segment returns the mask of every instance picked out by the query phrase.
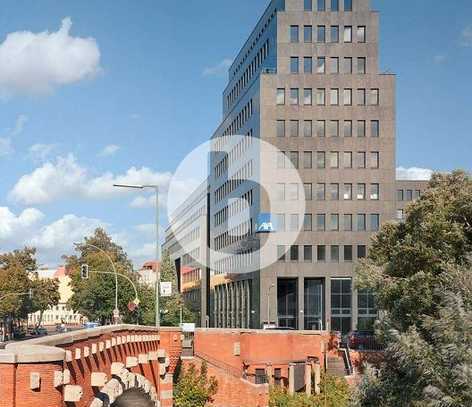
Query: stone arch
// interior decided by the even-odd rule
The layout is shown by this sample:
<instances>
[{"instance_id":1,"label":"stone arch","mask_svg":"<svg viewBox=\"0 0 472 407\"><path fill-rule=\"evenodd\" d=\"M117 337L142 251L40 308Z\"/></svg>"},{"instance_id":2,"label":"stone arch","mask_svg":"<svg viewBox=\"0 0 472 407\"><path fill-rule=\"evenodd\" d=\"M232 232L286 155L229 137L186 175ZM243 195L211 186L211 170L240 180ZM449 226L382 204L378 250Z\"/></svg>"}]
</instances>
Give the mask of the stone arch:
<instances>
[{"instance_id":1,"label":"stone arch","mask_svg":"<svg viewBox=\"0 0 472 407\"><path fill-rule=\"evenodd\" d=\"M139 390L148 395L156 407L159 407L159 398L155 387L150 380L140 374L131 372L121 363L113 363L111 371L112 377L100 390L91 403L89 407L109 407L127 390L135 389Z\"/></svg>"}]
</instances>

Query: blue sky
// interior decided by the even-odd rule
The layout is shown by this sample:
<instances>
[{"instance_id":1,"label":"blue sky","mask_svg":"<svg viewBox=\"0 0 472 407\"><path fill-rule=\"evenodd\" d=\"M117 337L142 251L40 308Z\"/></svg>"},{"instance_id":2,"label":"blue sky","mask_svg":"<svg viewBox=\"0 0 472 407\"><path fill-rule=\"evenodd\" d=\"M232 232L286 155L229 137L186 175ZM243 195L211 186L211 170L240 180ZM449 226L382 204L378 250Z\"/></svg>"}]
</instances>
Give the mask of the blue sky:
<instances>
[{"instance_id":1,"label":"blue sky","mask_svg":"<svg viewBox=\"0 0 472 407\"><path fill-rule=\"evenodd\" d=\"M221 116L221 94L226 82L225 64L234 57L267 4L267 0L188 0L184 2L143 0L61 1L3 0L0 21L0 66L30 38L39 50L32 50L15 59L12 69L0 68L0 251L28 244L39 246L41 262L51 265L60 264L60 254L70 252L71 244L98 225L104 225L138 262L152 255L152 225L154 212L146 195L113 191L108 186L114 181L150 181L165 184L178 164L192 148L207 140L217 126ZM456 0L451 4L436 0L373 0L373 8L381 12L381 69L397 73L397 166L444 170L460 168L471 170L472 129L472 1ZM38 60L36 51L55 56L55 65L30 63Z\"/></svg>"}]
</instances>

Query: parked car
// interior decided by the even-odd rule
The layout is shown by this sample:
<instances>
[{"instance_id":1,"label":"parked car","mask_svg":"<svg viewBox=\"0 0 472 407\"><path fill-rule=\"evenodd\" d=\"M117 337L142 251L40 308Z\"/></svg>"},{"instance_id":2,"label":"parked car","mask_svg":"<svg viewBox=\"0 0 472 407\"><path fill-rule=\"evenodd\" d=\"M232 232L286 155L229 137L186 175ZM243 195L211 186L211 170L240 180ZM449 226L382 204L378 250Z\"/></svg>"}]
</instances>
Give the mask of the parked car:
<instances>
[{"instance_id":1,"label":"parked car","mask_svg":"<svg viewBox=\"0 0 472 407\"><path fill-rule=\"evenodd\" d=\"M100 323L96 322L88 322L84 323L84 329L89 329L96 328L100 326Z\"/></svg>"},{"instance_id":2,"label":"parked car","mask_svg":"<svg viewBox=\"0 0 472 407\"><path fill-rule=\"evenodd\" d=\"M378 350L380 347L380 345L376 339L373 331L353 331L349 333L347 340L348 344L351 349L360 350Z\"/></svg>"},{"instance_id":3,"label":"parked car","mask_svg":"<svg viewBox=\"0 0 472 407\"><path fill-rule=\"evenodd\" d=\"M35 336L44 336L48 335L48 332L46 328L42 327L37 327L39 328L34 328L29 331L30 335Z\"/></svg>"}]
</instances>

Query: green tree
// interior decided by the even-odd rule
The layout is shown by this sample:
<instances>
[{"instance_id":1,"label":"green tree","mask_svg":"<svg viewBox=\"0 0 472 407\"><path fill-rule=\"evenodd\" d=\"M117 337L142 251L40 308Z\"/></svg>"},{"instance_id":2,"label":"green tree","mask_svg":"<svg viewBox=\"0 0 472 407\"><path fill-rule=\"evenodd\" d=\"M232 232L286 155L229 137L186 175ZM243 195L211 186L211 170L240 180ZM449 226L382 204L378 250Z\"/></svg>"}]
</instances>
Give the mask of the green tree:
<instances>
[{"instance_id":1,"label":"green tree","mask_svg":"<svg viewBox=\"0 0 472 407\"><path fill-rule=\"evenodd\" d=\"M41 279L35 276L31 281L31 287L33 291L33 295L31 301L28 301L28 313L40 312L37 324L37 327L41 326L44 312L50 308L57 305L60 301L59 284L59 279Z\"/></svg>"},{"instance_id":2,"label":"green tree","mask_svg":"<svg viewBox=\"0 0 472 407\"><path fill-rule=\"evenodd\" d=\"M206 363L203 362L199 372L193 363L186 369L182 369L179 375L174 394L174 403L175 407L203 407L212 401L213 396L217 393L218 383L214 377L208 377L208 371Z\"/></svg>"},{"instance_id":3,"label":"green tree","mask_svg":"<svg viewBox=\"0 0 472 407\"><path fill-rule=\"evenodd\" d=\"M469 175L459 171L449 175L433 175L429 190L419 200L408 207L405 223L392 223L384 226L375 238L368 258L359 269L358 286L375 290L382 317L378 327L378 333L387 345L384 361L377 372L367 375L357 394L357 406L446 406L463 407L472 405L472 355L470 348L472 341L472 181Z\"/></svg>"}]
</instances>

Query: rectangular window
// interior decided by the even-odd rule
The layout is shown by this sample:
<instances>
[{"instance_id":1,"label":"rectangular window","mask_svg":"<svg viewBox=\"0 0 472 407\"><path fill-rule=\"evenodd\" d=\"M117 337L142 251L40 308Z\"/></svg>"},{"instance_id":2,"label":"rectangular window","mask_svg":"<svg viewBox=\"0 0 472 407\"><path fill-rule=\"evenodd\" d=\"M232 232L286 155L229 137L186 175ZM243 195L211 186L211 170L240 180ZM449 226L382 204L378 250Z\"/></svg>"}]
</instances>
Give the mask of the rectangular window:
<instances>
[{"instance_id":1,"label":"rectangular window","mask_svg":"<svg viewBox=\"0 0 472 407\"><path fill-rule=\"evenodd\" d=\"M332 137L339 137L339 121L335 120L331 120L329 124L329 136Z\"/></svg>"},{"instance_id":2,"label":"rectangular window","mask_svg":"<svg viewBox=\"0 0 472 407\"><path fill-rule=\"evenodd\" d=\"M347 138L353 137L352 136L353 126L352 121L344 121L344 123L343 128L344 128L343 132L343 136Z\"/></svg>"},{"instance_id":3,"label":"rectangular window","mask_svg":"<svg viewBox=\"0 0 472 407\"><path fill-rule=\"evenodd\" d=\"M329 188L330 192L330 198L332 201L336 201L339 200L339 184L337 183L331 183Z\"/></svg>"},{"instance_id":4,"label":"rectangular window","mask_svg":"<svg viewBox=\"0 0 472 407\"><path fill-rule=\"evenodd\" d=\"M362 138L364 138L366 135L366 121L358 121L357 124L357 137Z\"/></svg>"},{"instance_id":5,"label":"rectangular window","mask_svg":"<svg viewBox=\"0 0 472 407\"><path fill-rule=\"evenodd\" d=\"M374 120L372 121L371 122L371 137L376 137L376 138L380 136L380 127L379 122L378 120Z\"/></svg>"},{"instance_id":6,"label":"rectangular window","mask_svg":"<svg viewBox=\"0 0 472 407\"><path fill-rule=\"evenodd\" d=\"M290 154L290 160L294 168L297 169L299 168L299 153L296 151L291 151Z\"/></svg>"},{"instance_id":7,"label":"rectangular window","mask_svg":"<svg viewBox=\"0 0 472 407\"><path fill-rule=\"evenodd\" d=\"M326 93L325 89L321 89L321 88L316 90L316 101L318 106L324 106L326 103Z\"/></svg>"},{"instance_id":8,"label":"rectangular window","mask_svg":"<svg viewBox=\"0 0 472 407\"><path fill-rule=\"evenodd\" d=\"M311 74L312 72L313 66L312 57L304 57L304 73L306 73Z\"/></svg>"},{"instance_id":9,"label":"rectangular window","mask_svg":"<svg viewBox=\"0 0 472 407\"><path fill-rule=\"evenodd\" d=\"M366 74L366 58L364 57L360 57L358 58L357 59L357 70L358 74Z\"/></svg>"},{"instance_id":10,"label":"rectangular window","mask_svg":"<svg viewBox=\"0 0 472 407\"><path fill-rule=\"evenodd\" d=\"M276 186L276 192L277 200L280 201L285 201L285 184L283 183L277 183Z\"/></svg>"},{"instance_id":11,"label":"rectangular window","mask_svg":"<svg viewBox=\"0 0 472 407\"><path fill-rule=\"evenodd\" d=\"M297 25L292 25L290 28L290 42L293 43L298 43L299 41L299 26Z\"/></svg>"},{"instance_id":12,"label":"rectangular window","mask_svg":"<svg viewBox=\"0 0 472 407\"><path fill-rule=\"evenodd\" d=\"M276 214L276 226L278 231L281 232L285 231L285 214Z\"/></svg>"},{"instance_id":13,"label":"rectangular window","mask_svg":"<svg viewBox=\"0 0 472 407\"><path fill-rule=\"evenodd\" d=\"M379 164L380 158L379 152L371 152L370 165L372 169L377 169L379 168Z\"/></svg>"},{"instance_id":14,"label":"rectangular window","mask_svg":"<svg viewBox=\"0 0 472 407\"><path fill-rule=\"evenodd\" d=\"M312 152L310 151L305 151L303 154L303 161L304 169L311 169L312 167Z\"/></svg>"},{"instance_id":15,"label":"rectangular window","mask_svg":"<svg viewBox=\"0 0 472 407\"><path fill-rule=\"evenodd\" d=\"M331 58L330 59L330 73L333 74L339 74L339 58L337 57L333 57Z\"/></svg>"},{"instance_id":16,"label":"rectangular window","mask_svg":"<svg viewBox=\"0 0 472 407\"><path fill-rule=\"evenodd\" d=\"M380 215L378 214L371 214L370 217L370 222L371 230L372 232L376 232L379 231L380 227Z\"/></svg>"},{"instance_id":17,"label":"rectangular window","mask_svg":"<svg viewBox=\"0 0 472 407\"><path fill-rule=\"evenodd\" d=\"M357 29L357 42L361 43L365 43L366 41L366 27L364 26L358 26Z\"/></svg>"},{"instance_id":18,"label":"rectangular window","mask_svg":"<svg viewBox=\"0 0 472 407\"><path fill-rule=\"evenodd\" d=\"M380 196L380 188L379 184L375 183L370 185L370 199L373 200L378 200L380 199L379 194Z\"/></svg>"},{"instance_id":19,"label":"rectangular window","mask_svg":"<svg viewBox=\"0 0 472 407\"><path fill-rule=\"evenodd\" d=\"M277 255L278 261L283 262L287 261L286 260L286 250L285 246L281 245L278 245L277 248Z\"/></svg>"},{"instance_id":20,"label":"rectangular window","mask_svg":"<svg viewBox=\"0 0 472 407\"><path fill-rule=\"evenodd\" d=\"M330 105L333 106L338 106L339 104L339 89L331 89L330 92Z\"/></svg>"},{"instance_id":21,"label":"rectangular window","mask_svg":"<svg viewBox=\"0 0 472 407\"><path fill-rule=\"evenodd\" d=\"M317 246L317 261L320 262L325 262L326 260L326 246L322 245L318 245L320 246Z\"/></svg>"},{"instance_id":22,"label":"rectangular window","mask_svg":"<svg viewBox=\"0 0 472 407\"><path fill-rule=\"evenodd\" d=\"M364 214L358 214L357 217L357 231L366 231L366 215Z\"/></svg>"},{"instance_id":23,"label":"rectangular window","mask_svg":"<svg viewBox=\"0 0 472 407\"><path fill-rule=\"evenodd\" d=\"M276 99L277 105L285 105L285 90L284 88L281 88L277 89L277 95Z\"/></svg>"},{"instance_id":24,"label":"rectangular window","mask_svg":"<svg viewBox=\"0 0 472 407\"><path fill-rule=\"evenodd\" d=\"M339 152L330 152L329 155L329 160L330 168L337 169L335 168L339 168Z\"/></svg>"},{"instance_id":25,"label":"rectangular window","mask_svg":"<svg viewBox=\"0 0 472 407\"><path fill-rule=\"evenodd\" d=\"M345 183L344 185L343 192L343 196L344 200L352 200L352 184L350 183Z\"/></svg>"},{"instance_id":26,"label":"rectangular window","mask_svg":"<svg viewBox=\"0 0 472 407\"><path fill-rule=\"evenodd\" d=\"M320 169L324 169L326 166L326 156L325 152L318 152L316 153L317 157L317 168Z\"/></svg>"},{"instance_id":27,"label":"rectangular window","mask_svg":"<svg viewBox=\"0 0 472 407\"><path fill-rule=\"evenodd\" d=\"M352 262L353 260L353 249L352 245L347 245L345 246L344 247L344 262Z\"/></svg>"},{"instance_id":28,"label":"rectangular window","mask_svg":"<svg viewBox=\"0 0 472 407\"><path fill-rule=\"evenodd\" d=\"M291 57L290 60L290 73L294 74L298 74L299 72L299 58L297 57Z\"/></svg>"},{"instance_id":29,"label":"rectangular window","mask_svg":"<svg viewBox=\"0 0 472 407\"><path fill-rule=\"evenodd\" d=\"M297 88L293 88L291 89L290 90L290 105L298 105L299 103L299 89Z\"/></svg>"},{"instance_id":30,"label":"rectangular window","mask_svg":"<svg viewBox=\"0 0 472 407\"><path fill-rule=\"evenodd\" d=\"M290 246L290 261L298 261L299 259L299 246L295 245L291 245L293 246Z\"/></svg>"},{"instance_id":31,"label":"rectangular window","mask_svg":"<svg viewBox=\"0 0 472 407\"><path fill-rule=\"evenodd\" d=\"M312 231L312 215L310 214L305 214L304 219L304 231Z\"/></svg>"},{"instance_id":32,"label":"rectangular window","mask_svg":"<svg viewBox=\"0 0 472 407\"><path fill-rule=\"evenodd\" d=\"M287 197L289 201L295 201L299 199L298 188L298 184L294 183L291 183L287 185Z\"/></svg>"},{"instance_id":33,"label":"rectangular window","mask_svg":"<svg viewBox=\"0 0 472 407\"><path fill-rule=\"evenodd\" d=\"M339 0L331 0L331 11L339 11Z\"/></svg>"},{"instance_id":34,"label":"rectangular window","mask_svg":"<svg viewBox=\"0 0 472 407\"><path fill-rule=\"evenodd\" d=\"M357 160L358 168L363 169L367 168L366 167L366 153L364 152L358 152L357 155Z\"/></svg>"},{"instance_id":35,"label":"rectangular window","mask_svg":"<svg viewBox=\"0 0 472 407\"><path fill-rule=\"evenodd\" d=\"M347 169L353 168L352 167L352 152L344 152L343 155L343 167Z\"/></svg>"},{"instance_id":36,"label":"rectangular window","mask_svg":"<svg viewBox=\"0 0 472 407\"><path fill-rule=\"evenodd\" d=\"M299 135L299 124L298 120L291 120L290 123L290 137L298 137Z\"/></svg>"},{"instance_id":37,"label":"rectangular window","mask_svg":"<svg viewBox=\"0 0 472 407\"><path fill-rule=\"evenodd\" d=\"M352 26L345 26L344 29L344 43L352 43Z\"/></svg>"},{"instance_id":38,"label":"rectangular window","mask_svg":"<svg viewBox=\"0 0 472 407\"><path fill-rule=\"evenodd\" d=\"M358 330L369 331L373 332L375 322L377 318L377 314L376 299L374 294L372 290L366 289L358 289Z\"/></svg>"},{"instance_id":39,"label":"rectangular window","mask_svg":"<svg viewBox=\"0 0 472 407\"><path fill-rule=\"evenodd\" d=\"M325 137L326 131L326 122L323 120L318 120L316 123L317 127L316 129L316 133L317 137Z\"/></svg>"},{"instance_id":40,"label":"rectangular window","mask_svg":"<svg viewBox=\"0 0 472 407\"><path fill-rule=\"evenodd\" d=\"M310 120L305 120L304 123L304 128L303 133L304 131L304 137L312 137L312 121Z\"/></svg>"},{"instance_id":41,"label":"rectangular window","mask_svg":"<svg viewBox=\"0 0 472 407\"><path fill-rule=\"evenodd\" d=\"M312 246L305 245L303 248L304 254L304 261L307 262L312 262L313 260Z\"/></svg>"},{"instance_id":42,"label":"rectangular window","mask_svg":"<svg viewBox=\"0 0 472 407\"><path fill-rule=\"evenodd\" d=\"M402 189L398 189L397 192L397 201L403 201L404 199L404 191Z\"/></svg>"},{"instance_id":43,"label":"rectangular window","mask_svg":"<svg viewBox=\"0 0 472 407\"><path fill-rule=\"evenodd\" d=\"M326 230L326 215L324 214L317 214L316 217L316 227L317 231L321 232Z\"/></svg>"},{"instance_id":44,"label":"rectangular window","mask_svg":"<svg viewBox=\"0 0 472 407\"><path fill-rule=\"evenodd\" d=\"M414 193L414 199L416 200L420 198L421 196L421 191L419 190L415 190Z\"/></svg>"},{"instance_id":45,"label":"rectangular window","mask_svg":"<svg viewBox=\"0 0 472 407\"><path fill-rule=\"evenodd\" d=\"M304 89L304 105L307 106L311 106L312 104L312 90L311 88L308 88Z\"/></svg>"},{"instance_id":46,"label":"rectangular window","mask_svg":"<svg viewBox=\"0 0 472 407\"><path fill-rule=\"evenodd\" d=\"M285 120L277 120L277 137L285 137Z\"/></svg>"},{"instance_id":47,"label":"rectangular window","mask_svg":"<svg viewBox=\"0 0 472 407\"><path fill-rule=\"evenodd\" d=\"M330 261L334 263L338 263L339 261L339 246L337 245L334 245L330 246Z\"/></svg>"},{"instance_id":48,"label":"rectangular window","mask_svg":"<svg viewBox=\"0 0 472 407\"><path fill-rule=\"evenodd\" d=\"M333 231L338 231L339 229L339 215L337 214L331 214L330 217L330 230Z\"/></svg>"},{"instance_id":49,"label":"rectangular window","mask_svg":"<svg viewBox=\"0 0 472 407\"><path fill-rule=\"evenodd\" d=\"M357 104L360 106L365 106L366 104L366 89L358 89L357 92Z\"/></svg>"},{"instance_id":50,"label":"rectangular window","mask_svg":"<svg viewBox=\"0 0 472 407\"><path fill-rule=\"evenodd\" d=\"M305 183L304 186L305 200L310 201L313 199L312 186L312 184L310 183Z\"/></svg>"},{"instance_id":51,"label":"rectangular window","mask_svg":"<svg viewBox=\"0 0 472 407\"><path fill-rule=\"evenodd\" d=\"M317 201L324 201L325 199L325 197L326 187L324 183L318 183L316 186L316 197Z\"/></svg>"},{"instance_id":52,"label":"rectangular window","mask_svg":"<svg viewBox=\"0 0 472 407\"><path fill-rule=\"evenodd\" d=\"M312 11L313 9L313 0L304 0L304 11Z\"/></svg>"},{"instance_id":53,"label":"rectangular window","mask_svg":"<svg viewBox=\"0 0 472 407\"><path fill-rule=\"evenodd\" d=\"M304 42L307 43L311 43L312 41L313 29L311 25L307 26L304 26Z\"/></svg>"},{"instance_id":54,"label":"rectangular window","mask_svg":"<svg viewBox=\"0 0 472 407\"><path fill-rule=\"evenodd\" d=\"M352 0L344 0L344 11L347 12L351 12L352 10Z\"/></svg>"},{"instance_id":55,"label":"rectangular window","mask_svg":"<svg viewBox=\"0 0 472 407\"><path fill-rule=\"evenodd\" d=\"M365 245L359 245L357 248L357 258L360 259L366 258L367 253L367 249Z\"/></svg>"},{"instance_id":56,"label":"rectangular window","mask_svg":"<svg viewBox=\"0 0 472 407\"><path fill-rule=\"evenodd\" d=\"M331 26L331 39L330 37L331 43L338 43L339 41L339 26Z\"/></svg>"},{"instance_id":57,"label":"rectangular window","mask_svg":"<svg viewBox=\"0 0 472 407\"><path fill-rule=\"evenodd\" d=\"M344 59L344 63L343 72L346 74L352 74L353 72L353 58L351 57L345 57Z\"/></svg>"},{"instance_id":58,"label":"rectangular window","mask_svg":"<svg viewBox=\"0 0 472 407\"><path fill-rule=\"evenodd\" d=\"M317 42L321 43L325 43L326 41L326 27L323 25L319 25L317 28Z\"/></svg>"},{"instance_id":59,"label":"rectangular window","mask_svg":"<svg viewBox=\"0 0 472 407\"><path fill-rule=\"evenodd\" d=\"M289 219L289 231L294 232L298 231L299 229L299 215L297 214L290 214Z\"/></svg>"},{"instance_id":60,"label":"rectangular window","mask_svg":"<svg viewBox=\"0 0 472 407\"><path fill-rule=\"evenodd\" d=\"M366 198L366 184L362 183L358 183L360 184L357 184L357 200L365 200Z\"/></svg>"},{"instance_id":61,"label":"rectangular window","mask_svg":"<svg viewBox=\"0 0 472 407\"><path fill-rule=\"evenodd\" d=\"M352 214L344 214L343 221L344 232L345 231L352 231Z\"/></svg>"},{"instance_id":62,"label":"rectangular window","mask_svg":"<svg viewBox=\"0 0 472 407\"><path fill-rule=\"evenodd\" d=\"M283 152L277 152L277 169L284 169L285 167L285 153Z\"/></svg>"},{"instance_id":63,"label":"rectangular window","mask_svg":"<svg viewBox=\"0 0 472 407\"><path fill-rule=\"evenodd\" d=\"M285 279L279 278L277 281L277 304L278 326L283 328L298 329L298 318L299 314L298 309L298 288L297 279Z\"/></svg>"},{"instance_id":64,"label":"rectangular window","mask_svg":"<svg viewBox=\"0 0 472 407\"><path fill-rule=\"evenodd\" d=\"M413 191L411 190L407 190L406 193L406 200L408 201L412 201L413 199Z\"/></svg>"},{"instance_id":65,"label":"rectangular window","mask_svg":"<svg viewBox=\"0 0 472 407\"><path fill-rule=\"evenodd\" d=\"M317 10L320 11L325 11L326 9L326 0L317 0L318 4Z\"/></svg>"},{"instance_id":66,"label":"rectangular window","mask_svg":"<svg viewBox=\"0 0 472 407\"><path fill-rule=\"evenodd\" d=\"M377 106L380 104L380 93L379 89L371 89L370 92L370 105Z\"/></svg>"},{"instance_id":67,"label":"rectangular window","mask_svg":"<svg viewBox=\"0 0 472 407\"><path fill-rule=\"evenodd\" d=\"M325 74L326 70L326 58L324 57L318 57L317 60L317 73L320 74Z\"/></svg>"},{"instance_id":68,"label":"rectangular window","mask_svg":"<svg viewBox=\"0 0 472 407\"><path fill-rule=\"evenodd\" d=\"M343 92L343 102L344 106L351 106L352 104L352 89L344 89Z\"/></svg>"}]
</instances>

